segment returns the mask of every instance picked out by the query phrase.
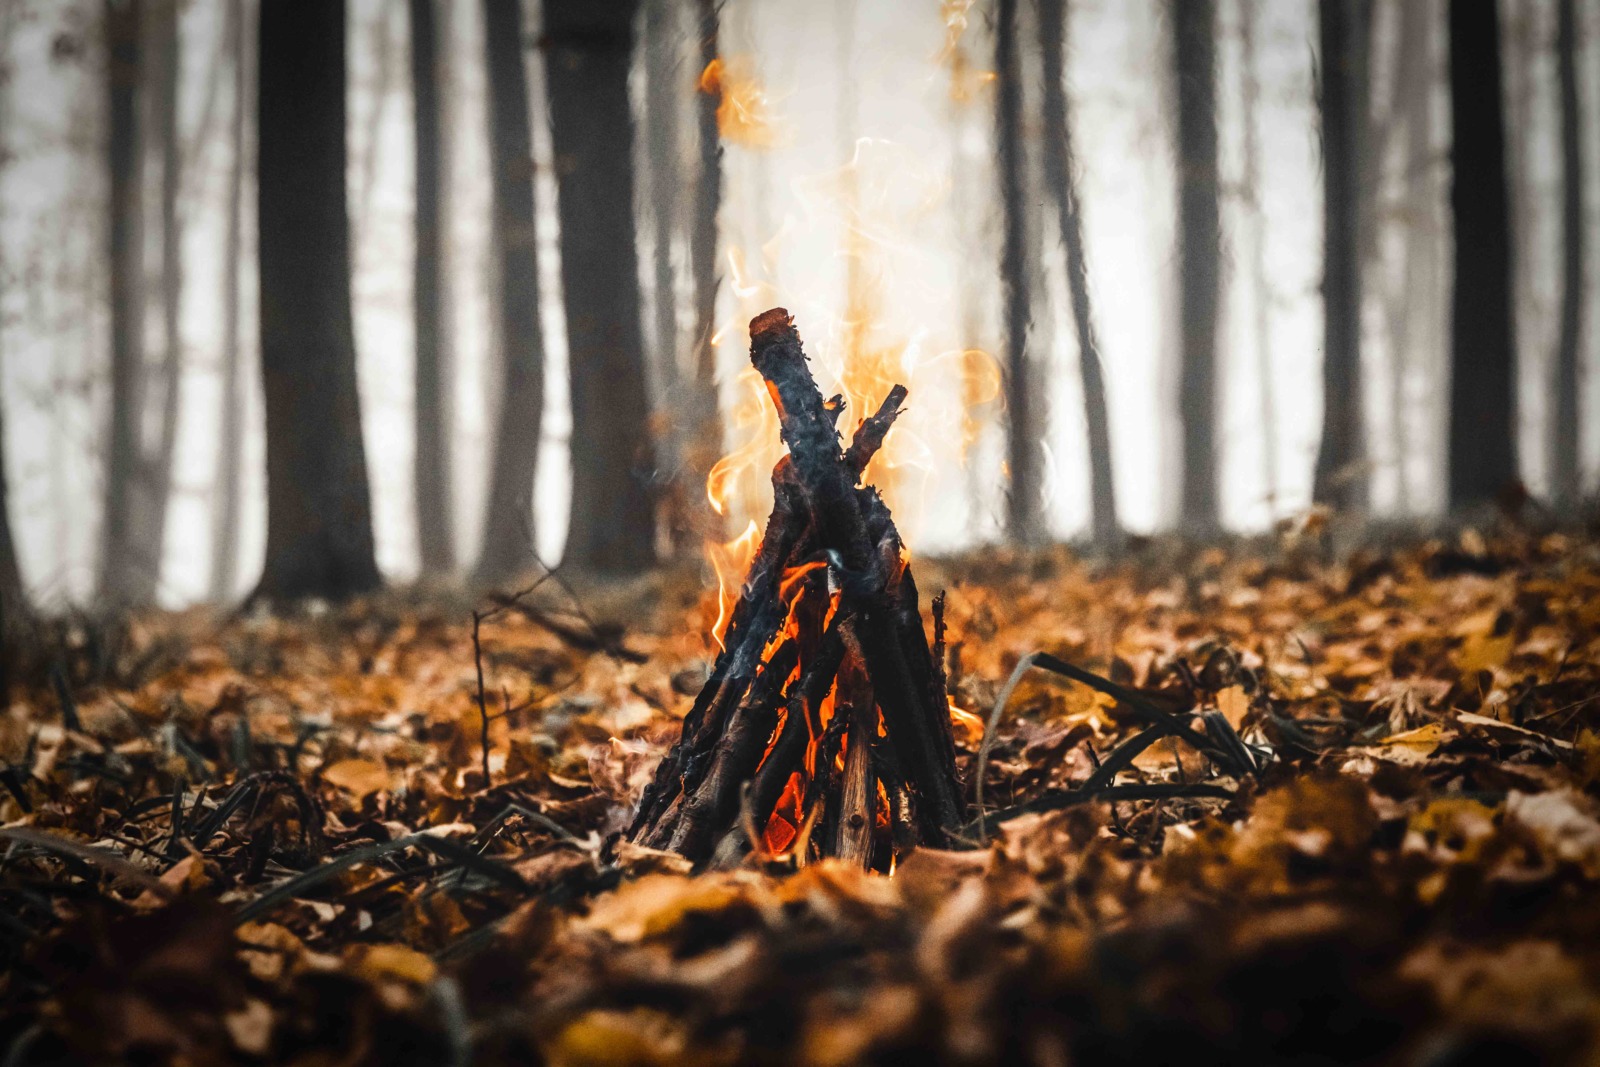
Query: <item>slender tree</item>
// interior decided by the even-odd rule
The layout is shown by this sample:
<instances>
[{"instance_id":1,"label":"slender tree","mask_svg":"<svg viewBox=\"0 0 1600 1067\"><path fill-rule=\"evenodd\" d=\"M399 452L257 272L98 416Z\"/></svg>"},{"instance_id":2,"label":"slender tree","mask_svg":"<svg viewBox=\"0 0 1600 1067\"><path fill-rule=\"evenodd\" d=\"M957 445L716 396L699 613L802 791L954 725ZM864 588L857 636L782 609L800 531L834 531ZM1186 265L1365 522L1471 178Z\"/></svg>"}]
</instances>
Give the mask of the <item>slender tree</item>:
<instances>
[{"instance_id":1,"label":"slender tree","mask_svg":"<svg viewBox=\"0 0 1600 1067\"><path fill-rule=\"evenodd\" d=\"M314 596L336 599L377 588L368 481L362 437L351 304L349 220L346 200L345 3L341 0L269 0L260 7L258 77L258 224L261 358L266 416L268 509L266 562L256 595L277 599Z\"/></svg>"},{"instance_id":2,"label":"slender tree","mask_svg":"<svg viewBox=\"0 0 1600 1067\"><path fill-rule=\"evenodd\" d=\"M653 469L649 436L633 208L633 135L627 86L637 0L595 5L587 0L544 0L546 66L558 187L563 279L572 381L572 500L565 558L580 567L616 572L638 571L653 561L655 529L649 480Z\"/></svg>"},{"instance_id":3,"label":"slender tree","mask_svg":"<svg viewBox=\"0 0 1600 1067\"><path fill-rule=\"evenodd\" d=\"M137 542L142 559L130 574L130 600L146 604L155 598L171 491L179 421L183 359L181 329L183 280L181 220L179 210L182 176L182 156L178 125L178 86L181 63L178 0L147 0L145 11L149 63L143 65L149 81L149 107L147 111L153 151L159 170L160 275L159 279L162 331L158 428L153 448L141 454L137 482Z\"/></svg>"},{"instance_id":4,"label":"slender tree","mask_svg":"<svg viewBox=\"0 0 1600 1067\"><path fill-rule=\"evenodd\" d=\"M1553 495L1559 506L1572 507L1581 499L1579 454L1580 442L1579 368L1584 322L1585 265L1584 170L1581 132L1583 128L1578 85L1578 42L1576 0L1558 0L1556 45L1559 89L1562 178L1562 287L1559 334L1554 362L1553 413L1550 447Z\"/></svg>"},{"instance_id":5,"label":"slender tree","mask_svg":"<svg viewBox=\"0 0 1600 1067\"><path fill-rule=\"evenodd\" d=\"M1322 122L1324 207L1324 280L1323 424L1313 483L1313 500L1343 508L1361 508L1365 502L1365 480L1359 469L1364 455L1361 372L1361 266L1360 143L1365 116L1360 108L1359 67L1355 60L1360 30L1354 0L1319 0L1320 82L1319 104Z\"/></svg>"},{"instance_id":6,"label":"slender tree","mask_svg":"<svg viewBox=\"0 0 1600 1067\"><path fill-rule=\"evenodd\" d=\"M1025 158L1022 136L1023 88L1018 33L1018 0L998 0L995 19L996 133L1002 217L1001 276L1005 294L1004 330L1008 361L1004 392L1008 409L1007 450L1010 475L1007 514L1008 536L1018 544L1034 544L1044 537L1042 506L1042 419L1036 409L1041 400L1034 383L1027 342L1031 318L1031 281L1035 270L1027 220Z\"/></svg>"},{"instance_id":7,"label":"slender tree","mask_svg":"<svg viewBox=\"0 0 1600 1067\"><path fill-rule=\"evenodd\" d=\"M1451 0L1449 10L1452 159L1451 204L1455 234L1448 484L1450 507L1459 510L1482 506L1516 483L1514 316L1512 294L1512 247L1506 165L1505 121L1502 108L1500 33L1495 5L1487 0Z\"/></svg>"},{"instance_id":8,"label":"slender tree","mask_svg":"<svg viewBox=\"0 0 1600 1067\"><path fill-rule=\"evenodd\" d=\"M703 499L703 483L698 486L683 465L686 442L680 411L689 398L684 396L679 340L677 296L673 253L682 224L683 178L679 152L683 78L678 20L679 0L644 0L644 40L645 83L642 119L646 134L649 215L652 228L652 341L656 443L660 462L671 484L661 506L674 552L692 552L699 549L693 520L695 502Z\"/></svg>"},{"instance_id":9,"label":"slender tree","mask_svg":"<svg viewBox=\"0 0 1600 1067\"><path fill-rule=\"evenodd\" d=\"M222 272L222 381L218 463L215 481L216 502L213 513L210 591L211 600L222 603L232 596L238 572L239 521L243 444L243 425L241 329L241 280L245 174L248 166L246 133L249 107L249 57L245 0L228 0L225 34L233 79L233 109L230 125L230 146Z\"/></svg>"},{"instance_id":10,"label":"slender tree","mask_svg":"<svg viewBox=\"0 0 1600 1067\"><path fill-rule=\"evenodd\" d=\"M17 648L18 630L32 615L23 582L12 535L5 453L4 403L0 396L0 701L8 700L10 674ZM10 60L11 50L18 18L15 7L0 11L0 169L8 159L9 137L12 126L11 90L14 73ZM7 264L0 260L0 297L4 296ZM5 322L0 316L0 339L3 339Z\"/></svg>"},{"instance_id":11,"label":"slender tree","mask_svg":"<svg viewBox=\"0 0 1600 1067\"><path fill-rule=\"evenodd\" d=\"M1121 536L1117 513L1105 383L1091 303L1070 113L1064 83L1065 28L1067 21L1066 0L1039 0L1040 38L1044 72L1045 151L1066 255L1067 278L1078 342L1090 461L1092 522L1095 541L1103 547L1114 547Z\"/></svg>"},{"instance_id":12,"label":"slender tree","mask_svg":"<svg viewBox=\"0 0 1600 1067\"><path fill-rule=\"evenodd\" d=\"M544 406L544 344L540 316L534 190L534 163L525 62L521 0L484 0L484 26L489 95L490 145L495 250L498 256L498 308L502 385L493 467L477 579L484 583L502 582L531 567L535 561L532 505Z\"/></svg>"},{"instance_id":13,"label":"slender tree","mask_svg":"<svg viewBox=\"0 0 1600 1067\"><path fill-rule=\"evenodd\" d=\"M111 387L98 588L103 598L112 603L126 603L134 596L133 573L141 564L137 542L136 492L143 450L139 430L139 414L142 408L142 362L141 203L139 173L139 98L142 0L105 0L103 12L107 57L107 165L109 178L108 219L110 294Z\"/></svg>"},{"instance_id":14,"label":"slender tree","mask_svg":"<svg viewBox=\"0 0 1600 1067\"><path fill-rule=\"evenodd\" d=\"M413 301L415 360L413 484L421 568L424 574L444 574L454 567L450 448L450 377L444 323L443 267L445 234L442 212L443 138L441 68L444 52L440 49L435 0L410 0L411 82L413 100L415 183Z\"/></svg>"},{"instance_id":15,"label":"slender tree","mask_svg":"<svg viewBox=\"0 0 1600 1067\"><path fill-rule=\"evenodd\" d=\"M690 490L687 496L704 522L710 519L702 503L707 476L722 450L723 436L716 385L716 350L711 346L720 280L718 272L718 218L721 202L723 149L717 115L722 99L721 82L703 77L696 112L699 163L689 234L690 271L693 290L693 377L685 407L692 431L683 457ZM696 0L700 65L704 71L719 59L719 20L717 0Z\"/></svg>"},{"instance_id":16,"label":"slender tree","mask_svg":"<svg viewBox=\"0 0 1600 1067\"><path fill-rule=\"evenodd\" d=\"M1252 288L1252 318L1259 403L1258 408L1263 445L1260 451L1268 514L1276 519L1279 495L1277 459L1277 421L1274 401L1270 312L1272 300L1272 289L1265 262L1266 224L1262 189L1260 135L1260 89L1257 61L1256 35L1261 16L1261 0L1243 0L1240 13L1242 144L1243 163L1242 192L1250 213L1249 260Z\"/></svg>"},{"instance_id":17,"label":"slender tree","mask_svg":"<svg viewBox=\"0 0 1600 1067\"><path fill-rule=\"evenodd\" d=\"M1182 445L1180 516L1185 525L1204 531L1216 527L1219 517L1218 486L1216 333L1219 321L1221 244L1215 80L1215 14L1213 0L1174 0L1170 7L1174 47L1179 184L1178 224L1181 347L1180 366Z\"/></svg>"}]
</instances>

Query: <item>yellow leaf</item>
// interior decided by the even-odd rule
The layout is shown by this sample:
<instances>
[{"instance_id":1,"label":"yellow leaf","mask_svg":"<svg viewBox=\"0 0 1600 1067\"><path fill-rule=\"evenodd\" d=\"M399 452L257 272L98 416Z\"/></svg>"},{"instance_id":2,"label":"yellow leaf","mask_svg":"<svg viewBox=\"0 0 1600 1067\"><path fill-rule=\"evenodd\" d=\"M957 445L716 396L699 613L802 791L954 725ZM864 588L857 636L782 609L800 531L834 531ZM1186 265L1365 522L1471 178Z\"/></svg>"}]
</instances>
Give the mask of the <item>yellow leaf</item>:
<instances>
[{"instance_id":1,"label":"yellow leaf","mask_svg":"<svg viewBox=\"0 0 1600 1067\"><path fill-rule=\"evenodd\" d=\"M398 944L373 944L357 947L352 961L355 969L370 980L397 980L422 986L432 981L436 973L436 966L429 957L406 946Z\"/></svg>"},{"instance_id":2,"label":"yellow leaf","mask_svg":"<svg viewBox=\"0 0 1600 1067\"><path fill-rule=\"evenodd\" d=\"M377 762L359 758L350 758L336 762L323 770L323 779L336 787L362 797L388 788L390 779L387 769Z\"/></svg>"},{"instance_id":3,"label":"yellow leaf","mask_svg":"<svg viewBox=\"0 0 1600 1067\"><path fill-rule=\"evenodd\" d=\"M1216 699L1217 706L1232 727L1237 731L1241 728L1244 720L1250 708L1249 698L1241 686L1233 685L1218 692Z\"/></svg>"}]
</instances>

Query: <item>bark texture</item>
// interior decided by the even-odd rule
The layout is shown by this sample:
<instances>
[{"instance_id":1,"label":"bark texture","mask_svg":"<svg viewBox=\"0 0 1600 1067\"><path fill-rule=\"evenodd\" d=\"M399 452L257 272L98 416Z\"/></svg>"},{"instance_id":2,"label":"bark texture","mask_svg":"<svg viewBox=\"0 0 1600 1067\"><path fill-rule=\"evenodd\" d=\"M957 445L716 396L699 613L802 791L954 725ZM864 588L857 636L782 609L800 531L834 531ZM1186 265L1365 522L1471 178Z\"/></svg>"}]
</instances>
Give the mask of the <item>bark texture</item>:
<instances>
[{"instance_id":1,"label":"bark texture","mask_svg":"<svg viewBox=\"0 0 1600 1067\"><path fill-rule=\"evenodd\" d=\"M1091 509L1094 540L1103 548L1115 548L1120 539L1104 373L1090 295L1089 277L1072 133L1073 125L1064 82L1067 0L1039 0L1040 38L1044 78L1045 152L1065 251L1068 287L1078 344L1091 479Z\"/></svg>"},{"instance_id":2,"label":"bark texture","mask_svg":"<svg viewBox=\"0 0 1600 1067\"><path fill-rule=\"evenodd\" d=\"M260 342L266 418L268 523L265 567L256 594L278 600L312 596L339 599L376 588L381 581L375 564L368 481L362 435L350 293L349 224L346 201L345 4L340 0L270 0L260 7L258 79L258 217L260 284Z\"/></svg>"},{"instance_id":3,"label":"bark texture","mask_svg":"<svg viewBox=\"0 0 1600 1067\"><path fill-rule=\"evenodd\" d=\"M1562 287L1559 329L1554 365L1552 430L1550 443L1551 480L1554 499L1559 506L1571 508L1581 502L1582 494L1579 454L1581 439L1580 410L1580 360L1584 327L1586 251L1584 207L1583 123L1578 82L1579 57L1576 0L1557 0L1557 58L1562 175Z\"/></svg>"},{"instance_id":4,"label":"bark texture","mask_svg":"<svg viewBox=\"0 0 1600 1067\"><path fill-rule=\"evenodd\" d=\"M997 0L995 28L996 134L1002 217L1001 279L1004 292L1004 331L1007 356L1005 387L1009 476L1007 508L1008 535L1015 544L1036 544L1046 536L1042 508L1042 396L1035 386L1027 340L1031 319L1031 280L1035 272L1025 199L1027 192L1025 153L1022 141L1023 101L1022 66L1018 44L1018 0Z\"/></svg>"},{"instance_id":5,"label":"bark texture","mask_svg":"<svg viewBox=\"0 0 1600 1067\"><path fill-rule=\"evenodd\" d=\"M446 574L454 567L450 447L451 433L449 367L444 308L443 268L445 244L442 187L444 168L440 38L435 0L410 0L411 80L414 115L414 150L415 180L413 306L415 346L414 458L413 481L420 563L423 574Z\"/></svg>"},{"instance_id":6,"label":"bark texture","mask_svg":"<svg viewBox=\"0 0 1600 1067\"><path fill-rule=\"evenodd\" d=\"M1324 278L1323 423L1313 482L1313 500L1343 509L1364 507L1365 494L1361 358L1362 257L1361 146L1366 117L1361 104L1367 98L1360 85L1364 64L1359 62L1361 23L1355 8L1359 0L1319 0L1320 88L1319 106L1322 126L1324 214Z\"/></svg>"},{"instance_id":7,"label":"bark texture","mask_svg":"<svg viewBox=\"0 0 1600 1067\"><path fill-rule=\"evenodd\" d=\"M226 216L222 273L222 385L218 464L214 487L210 597L220 603L232 597L237 576L243 440L242 358L241 345L241 283L244 180L248 164L247 124L250 72L247 23L244 0L233 0L227 6L227 41L233 77L233 112L230 125L230 152L226 200Z\"/></svg>"},{"instance_id":8,"label":"bark texture","mask_svg":"<svg viewBox=\"0 0 1600 1067\"><path fill-rule=\"evenodd\" d=\"M1217 367L1216 336L1219 316L1221 246L1215 80L1215 13L1213 0L1174 0L1170 8L1174 47L1179 180L1178 223L1180 310L1180 380L1181 462L1180 521L1197 530L1213 529L1218 523Z\"/></svg>"},{"instance_id":9,"label":"bark texture","mask_svg":"<svg viewBox=\"0 0 1600 1067\"><path fill-rule=\"evenodd\" d=\"M596 5L585 0L544 0L544 35L561 232L562 268L572 394L572 501L565 559L578 567L608 572L638 572L654 561L653 464L649 432L634 216L632 128L628 84L636 0Z\"/></svg>"},{"instance_id":10,"label":"bark texture","mask_svg":"<svg viewBox=\"0 0 1600 1067\"><path fill-rule=\"evenodd\" d=\"M530 568L535 562L533 504L544 403L544 344L540 315L534 191L534 163L524 49L525 38L521 0L484 0L485 47L488 70L494 237L497 250L502 381L493 466L477 579L485 583L503 582Z\"/></svg>"},{"instance_id":11,"label":"bark texture","mask_svg":"<svg viewBox=\"0 0 1600 1067\"><path fill-rule=\"evenodd\" d=\"M1488 504L1518 481L1515 439L1515 375L1512 252L1501 69L1500 32L1495 4L1486 0L1450 0L1449 17L1452 153L1453 174L1450 199L1455 232L1448 478L1449 506L1454 510L1473 509Z\"/></svg>"}]
</instances>

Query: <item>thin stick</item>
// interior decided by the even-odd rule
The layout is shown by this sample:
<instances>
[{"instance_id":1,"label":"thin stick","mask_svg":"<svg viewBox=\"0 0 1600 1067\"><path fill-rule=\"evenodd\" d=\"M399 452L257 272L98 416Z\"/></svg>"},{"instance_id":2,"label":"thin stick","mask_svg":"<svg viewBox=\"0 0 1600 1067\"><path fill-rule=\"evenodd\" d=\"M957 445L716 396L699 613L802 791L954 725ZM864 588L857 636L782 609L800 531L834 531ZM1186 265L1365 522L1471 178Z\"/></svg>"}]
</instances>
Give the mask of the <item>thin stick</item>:
<instances>
[{"instance_id":1,"label":"thin stick","mask_svg":"<svg viewBox=\"0 0 1600 1067\"><path fill-rule=\"evenodd\" d=\"M480 713L481 729L481 767L484 780L484 789L488 789L492 781L490 771L490 746L489 731L490 719L485 696L485 683L481 651L480 628L484 615L475 609L472 614L473 622L472 634L477 683L477 702Z\"/></svg>"}]
</instances>

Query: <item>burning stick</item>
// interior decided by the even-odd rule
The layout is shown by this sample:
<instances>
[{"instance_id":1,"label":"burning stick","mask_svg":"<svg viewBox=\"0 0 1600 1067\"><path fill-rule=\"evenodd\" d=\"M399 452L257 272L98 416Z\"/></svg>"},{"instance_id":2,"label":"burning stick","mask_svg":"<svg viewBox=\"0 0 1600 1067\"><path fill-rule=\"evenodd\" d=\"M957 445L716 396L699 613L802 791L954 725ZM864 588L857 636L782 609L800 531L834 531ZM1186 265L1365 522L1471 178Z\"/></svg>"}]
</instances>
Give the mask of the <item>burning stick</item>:
<instances>
[{"instance_id":1,"label":"burning stick","mask_svg":"<svg viewBox=\"0 0 1600 1067\"><path fill-rule=\"evenodd\" d=\"M886 869L895 854L916 843L944 845L965 820L943 687L923 628L915 582L892 516L875 490L858 482L899 413L907 391L896 385L876 413L859 424L848 451L841 450L836 426L843 402L823 399L812 377L798 335L786 311L774 308L751 322L751 361L767 383L789 452L773 471L775 504L709 679L685 719L682 735L646 790L629 836L636 842L677 851L695 861L733 862L751 842L741 824L741 806L769 847L806 849ZM893 811L879 826L880 790ZM817 834L794 832L821 819Z\"/></svg>"}]
</instances>

